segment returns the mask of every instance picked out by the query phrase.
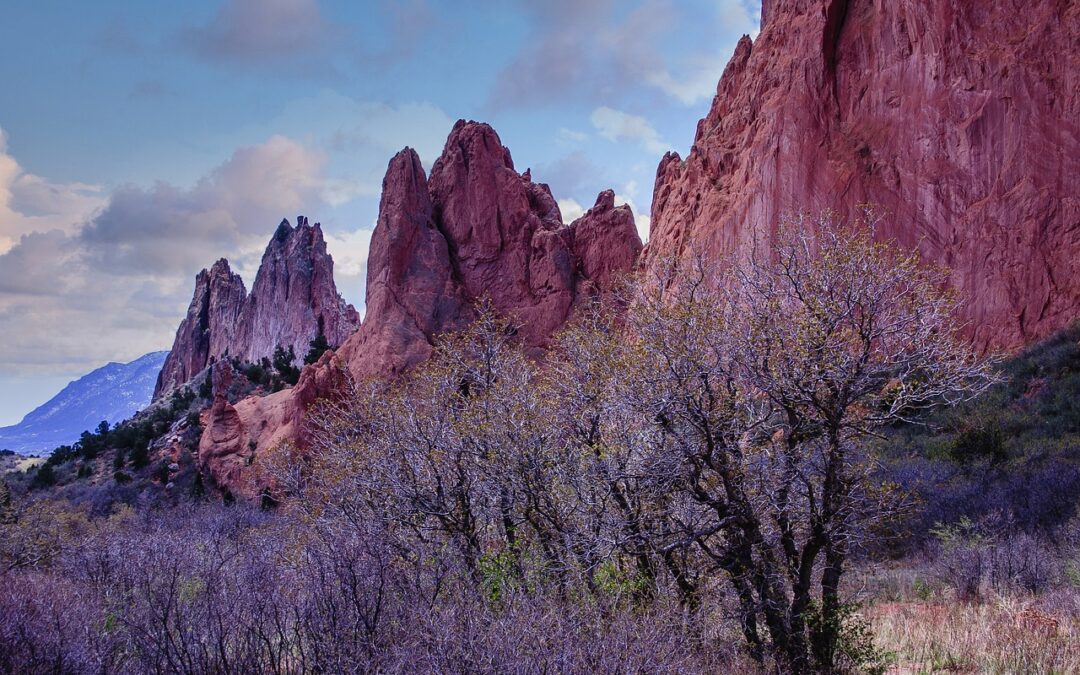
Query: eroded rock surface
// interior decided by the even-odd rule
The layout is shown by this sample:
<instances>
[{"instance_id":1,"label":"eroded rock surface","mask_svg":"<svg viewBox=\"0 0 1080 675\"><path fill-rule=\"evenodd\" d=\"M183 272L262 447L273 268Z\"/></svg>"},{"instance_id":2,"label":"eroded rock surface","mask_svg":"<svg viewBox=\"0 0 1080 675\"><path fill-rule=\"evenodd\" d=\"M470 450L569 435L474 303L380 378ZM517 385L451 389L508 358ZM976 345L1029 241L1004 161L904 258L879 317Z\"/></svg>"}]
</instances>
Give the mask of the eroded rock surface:
<instances>
[{"instance_id":1,"label":"eroded rock surface","mask_svg":"<svg viewBox=\"0 0 1080 675\"><path fill-rule=\"evenodd\" d=\"M919 250L926 263L949 265L953 283L967 300L963 312L978 347L1014 349L1061 328L1080 316L1080 48L1080 4L1055 0L930 2L923 0L765 0L762 27L756 42L744 37L726 69L709 114L700 123L687 159L670 152L657 169L647 261L699 252L708 260L747 252L755 240L765 243L784 212L832 208L847 216L860 203L874 203L889 214L878 234Z\"/></svg>"},{"instance_id":2,"label":"eroded rock surface","mask_svg":"<svg viewBox=\"0 0 1080 675\"><path fill-rule=\"evenodd\" d=\"M186 315L179 327L172 347L159 374L154 394L155 398L188 382L209 364L211 357L217 358L235 349L236 327L247 296L243 281L239 275L232 272L227 260L221 258L208 270L204 269L197 275L193 298Z\"/></svg>"},{"instance_id":3,"label":"eroded rock surface","mask_svg":"<svg viewBox=\"0 0 1080 675\"><path fill-rule=\"evenodd\" d=\"M613 192L603 192L590 212L566 226L548 186L516 171L509 151L489 125L459 120L428 177L416 153L407 147L390 161L384 181L378 219L370 244L364 323L337 351L304 370L298 386L269 396L245 399L234 404L214 405L207 416L200 454L206 453L208 468L225 484L242 482L234 467L243 466L249 453L257 454L284 441L305 444L304 418L313 400L334 395L344 386L346 371L354 380L399 374L427 358L438 335L463 327L471 320L476 302L486 298L499 313L516 321L524 346L540 352L581 303L601 296L623 275L632 271L642 247L629 206L615 207Z\"/></svg>"},{"instance_id":4,"label":"eroded rock surface","mask_svg":"<svg viewBox=\"0 0 1080 675\"><path fill-rule=\"evenodd\" d=\"M237 347L245 351L233 352L244 360L254 362L267 355L272 355L276 347L293 348L295 355L302 360L309 348L309 342L321 331L331 345L340 345L360 324L358 313L338 293L333 276L333 261L327 250L320 224L309 225L306 217L300 216L294 229L286 219L282 221L266 249L237 327Z\"/></svg>"},{"instance_id":5,"label":"eroded rock surface","mask_svg":"<svg viewBox=\"0 0 1080 675\"><path fill-rule=\"evenodd\" d=\"M340 345L360 324L358 313L338 295L333 276L333 259L328 255L320 224L310 225L305 217L299 216L295 228L286 220L280 224L265 251L250 294L246 292L242 279L230 270L228 260L220 260L197 276L194 297L159 376L154 398L187 383L206 367L225 357L236 357L243 361L256 362L265 357L272 357L277 346L292 348L298 361L306 355L310 343L321 331L331 345Z\"/></svg>"}]
</instances>

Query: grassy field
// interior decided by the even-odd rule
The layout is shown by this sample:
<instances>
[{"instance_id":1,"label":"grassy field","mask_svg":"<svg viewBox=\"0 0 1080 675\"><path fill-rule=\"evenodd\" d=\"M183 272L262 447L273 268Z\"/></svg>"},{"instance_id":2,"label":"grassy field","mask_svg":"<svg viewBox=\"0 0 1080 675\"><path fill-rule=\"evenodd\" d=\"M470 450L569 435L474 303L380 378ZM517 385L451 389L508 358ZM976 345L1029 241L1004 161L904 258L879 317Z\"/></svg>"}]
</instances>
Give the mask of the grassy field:
<instances>
[{"instance_id":1,"label":"grassy field","mask_svg":"<svg viewBox=\"0 0 1080 675\"><path fill-rule=\"evenodd\" d=\"M0 475L6 474L12 472L24 472L43 463L45 459L41 457L27 457L16 454L6 455L0 455Z\"/></svg>"},{"instance_id":2,"label":"grassy field","mask_svg":"<svg viewBox=\"0 0 1080 675\"><path fill-rule=\"evenodd\" d=\"M914 601L881 603L867 608L866 615L873 625L877 644L890 653L893 663L887 672L899 674L950 673L1080 673L1080 622L1039 608L1038 604L1029 600L1000 598L993 601L975 604L943 601L933 602Z\"/></svg>"},{"instance_id":3,"label":"grassy field","mask_svg":"<svg viewBox=\"0 0 1080 675\"><path fill-rule=\"evenodd\" d=\"M1080 673L1080 569L1077 551L1065 545L1058 552L1058 560L1046 586L1035 593L1002 586L994 587L987 569L977 595L963 600L950 580L948 566L939 558L899 561L889 565L875 565L855 571L848 581L850 594L860 599L860 615L871 623L875 646L886 654L887 672L906 675L938 673Z\"/></svg>"}]
</instances>

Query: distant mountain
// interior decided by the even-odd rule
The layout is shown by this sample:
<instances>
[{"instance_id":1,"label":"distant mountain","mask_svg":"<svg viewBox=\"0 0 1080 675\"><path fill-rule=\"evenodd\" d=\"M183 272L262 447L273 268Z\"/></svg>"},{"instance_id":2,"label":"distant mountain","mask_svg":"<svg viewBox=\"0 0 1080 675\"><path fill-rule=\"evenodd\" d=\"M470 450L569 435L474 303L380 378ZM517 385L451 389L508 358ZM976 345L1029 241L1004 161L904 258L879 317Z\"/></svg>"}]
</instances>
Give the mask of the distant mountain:
<instances>
[{"instance_id":1,"label":"distant mountain","mask_svg":"<svg viewBox=\"0 0 1080 675\"><path fill-rule=\"evenodd\" d=\"M0 449L9 449L22 454L46 453L58 446L75 442L84 430L93 430L103 419L113 424L129 417L150 403L156 380L168 352L163 351L147 354L127 364L110 363L70 383L57 395L25 416L19 424L0 428Z\"/></svg>"}]
</instances>

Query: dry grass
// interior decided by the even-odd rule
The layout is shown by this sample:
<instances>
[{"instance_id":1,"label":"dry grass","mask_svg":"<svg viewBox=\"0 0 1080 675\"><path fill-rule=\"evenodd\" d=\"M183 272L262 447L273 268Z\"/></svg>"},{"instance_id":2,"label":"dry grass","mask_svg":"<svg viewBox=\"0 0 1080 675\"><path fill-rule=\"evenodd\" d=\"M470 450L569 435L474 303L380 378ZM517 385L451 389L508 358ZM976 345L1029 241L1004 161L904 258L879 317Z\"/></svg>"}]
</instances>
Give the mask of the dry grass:
<instances>
[{"instance_id":1,"label":"dry grass","mask_svg":"<svg viewBox=\"0 0 1080 675\"><path fill-rule=\"evenodd\" d=\"M949 602L890 602L873 605L867 608L866 614L873 624L877 644L895 656L889 673L1080 673L1080 623L1076 619L1053 615L1032 606L1030 602L1004 599L980 605Z\"/></svg>"},{"instance_id":2,"label":"dry grass","mask_svg":"<svg viewBox=\"0 0 1080 675\"><path fill-rule=\"evenodd\" d=\"M45 457L31 457L23 459L16 464L14 471L25 472L31 468L41 465L45 462Z\"/></svg>"},{"instance_id":3,"label":"dry grass","mask_svg":"<svg viewBox=\"0 0 1080 675\"><path fill-rule=\"evenodd\" d=\"M25 457L21 455L0 455L0 476L16 472L24 472L28 469L41 464L45 461L45 457Z\"/></svg>"}]
</instances>

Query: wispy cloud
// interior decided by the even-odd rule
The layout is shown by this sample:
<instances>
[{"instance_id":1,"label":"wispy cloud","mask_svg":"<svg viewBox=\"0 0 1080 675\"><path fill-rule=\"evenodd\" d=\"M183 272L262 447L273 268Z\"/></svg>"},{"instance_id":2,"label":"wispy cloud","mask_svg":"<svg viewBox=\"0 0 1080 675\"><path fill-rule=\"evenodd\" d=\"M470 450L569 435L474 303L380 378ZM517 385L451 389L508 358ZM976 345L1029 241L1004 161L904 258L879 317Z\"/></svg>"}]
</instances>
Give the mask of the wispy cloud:
<instances>
[{"instance_id":1,"label":"wispy cloud","mask_svg":"<svg viewBox=\"0 0 1080 675\"><path fill-rule=\"evenodd\" d=\"M7 150L7 133L0 127L0 253L7 251L14 245L20 236L34 232L56 230L72 232L107 202L100 186L81 183L60 183L26 172Z\"/></svg>"},{"instance_id":2,"label":"wispy cloud","mask_svg":"<svg viewBox=\"0 0 1080 675\"><path fill-rule=\"evenodd\" d=\"M8 152L0 152L0 240L10 242L0 256L0 375L85 371L108 360L130 358L169 345L177 321L190 298L192 274L219 257L228 256L250 275L269 234L283 215L302 212L322 204L324 154L289 138L278 136L256 145L242 147L189 188L160 182L148 188L126 185L107 197L96 191L96 207L88 216L79 212L86 204L61 198L84 187L53 184L35 175L31 181ZM59 195L52 212L33 216L29 211L46 207Z\"/></svg>"},{"instance_id":3,"label":"wispy cloud","mask_svg":"<svg viewBox=\"0 0 1080 675\"><path fill-rule=\"evenodd\" d=\"M177 273L198 267L228 251L234 251L249 238L264 236L283 214L292 214L305 205L318 203L323 186L322 169L326 156L286 137L276 136L261 144L237 149L231 158L186 190L163 182L146 189L130 185L115 191L108 205L77 235L93 263L112 269L114 274Z\"/></svg>"},{"instance_id":4,"label":"wispy cloud","mask_svg":"<svg viewBox=\"0 0 1080 675\"><path fill-rule=\"evenodd\" d=\"M655 154L660 154L667 151L671 147L660 138L659 134L653 126L643 117L630 114L604 106L594 109L590 119L593 125L602 137L613 142L626 141L635 142L648 151Z\"/></svg>"},{"instance_id":5,"label":"wispy cloud","mask_svg":"<svg viewBox=\"0 0 1080 675\"><path fill-rule=\"evenodd\" d=\"M744 0L719 0L709 3L676 3L671 0L637 0L630 2L556 0L547 4L519 0L520 9L529 15L532 28L523 48L497 76L490 103L497 108L561 103L569 99L612 103L644 86L683 106L710 99L735 42L742 33L756 33L755 3ZM672 47L681 43L708 44L710 49L687 51ZM703 33L700 40L687 38Z\"/></svg>"},{"instance_id":6,"label":"wispy cloud","mask_svg":"<svg viewBox=\"0 0 1080 675\"><path fill-rule=\"evenodd\" d=\"M194 54L208 61L250 65L277 63L300 56L313 55L328 47L337 35L335 29L324 20L317 0L225 0L211 20L204 24L187 26L180 30L178 37L180 44Z\"/></svg>"}]
</instances>

